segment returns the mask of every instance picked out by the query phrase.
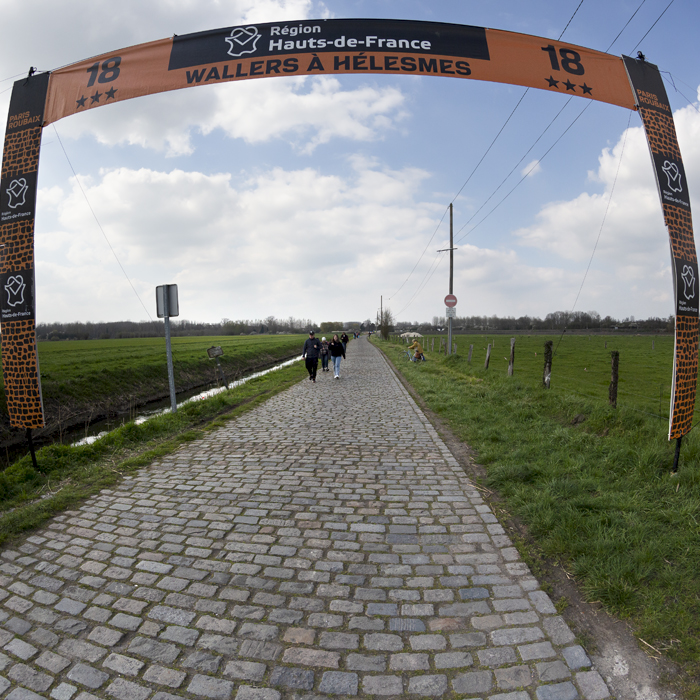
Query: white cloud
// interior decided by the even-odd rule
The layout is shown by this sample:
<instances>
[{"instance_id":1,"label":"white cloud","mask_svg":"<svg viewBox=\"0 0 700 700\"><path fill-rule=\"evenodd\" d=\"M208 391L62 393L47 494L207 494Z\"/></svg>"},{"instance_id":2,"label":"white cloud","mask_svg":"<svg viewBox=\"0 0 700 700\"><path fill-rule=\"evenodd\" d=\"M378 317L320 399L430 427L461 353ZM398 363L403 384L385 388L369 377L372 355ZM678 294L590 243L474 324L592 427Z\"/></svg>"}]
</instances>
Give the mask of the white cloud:
<instances>
[{"instance_id":1,"label":"white cloud","mask_svg":"<svg viewBox=\"0 0 700 700\"><path fill-rule=\"evenodd\" d=\"M394 171L360 158L353 160L348 176L325 175L312 167L291 171L275 168L235 184L229 174L206 175L194 172L117 169L102 172L96 179L81 178L81 184L112 246L142 297L150 301L154 286L171 281L180 285L182 315L208 320L256 315L256 309L283 315L315 316L307 308L311 300L331 310L340 295L347 299L354 287L375 282L378 275L393 277L403 274L423 236L433 226L434 206L421 200L421 191L428 174L413 167ZM141 318L140 307L123 277L75 181L71 191L62 194L54 188L40 193L46 226L37 236L38 318L66 318L65 308L79 308L83 318L127 317ZM51 217L56 224L48 231Z\"/></svg>"},{"instance_id":2,"label":"white cloud","mask_svg":"<svg viewBox=\"0 0 700 700\"><path fill-rule=\"evenodd\" d=\"M524 246L537 249L551 261L553 255L567 261L578 261L583 272L598 240L590 274L584 288L586 294L604 308L609 307L611 295L634 300L635 307L661 315L673 313L669 243L647 143L643 130L640 126L628 129L613 147L604 149L600 156L598 170L589 174L590 180L603 186L603 192L584 192L571 200L547 203L540 211L535 224L515 231L515 235ZM691 106L676 112L674 116L691 195L691 202L700 200L700 114Z\"/></svg>"},{"instance_id":3,"label":"white cloud","mask_svg":"<svg viewBox=\"0 0 700 700\"><path fill-rule=\"evenodd\" d=\"M539 160L535 159L526 165L521 171L521 177L527 177L534 176L542 170Z\"/></svg>"},{"instance_id":4,"label":"white cloud","mask_svg":"<svg viewBox=\"0 0 700 700\"><path fill-rule=\"evenodd\" d=\"M290 77L283 79L258 80L206 86L141 98L72 116L58 124L57 129L62 136L77 139L90 134L99 142L110 146L126 144L163 151L170 157L193 153L192 136L196 133L209 134L219 129L232 138L240 138L249 143L260 143L283 138L289 140L301 153L310 153L319 145L338 137L363 142L377 140L406 116L404 109L405 97L399 89L389 86L381 88L367 85L345 90L337 79L330 77Z\"/></svg>"}]
</instances>

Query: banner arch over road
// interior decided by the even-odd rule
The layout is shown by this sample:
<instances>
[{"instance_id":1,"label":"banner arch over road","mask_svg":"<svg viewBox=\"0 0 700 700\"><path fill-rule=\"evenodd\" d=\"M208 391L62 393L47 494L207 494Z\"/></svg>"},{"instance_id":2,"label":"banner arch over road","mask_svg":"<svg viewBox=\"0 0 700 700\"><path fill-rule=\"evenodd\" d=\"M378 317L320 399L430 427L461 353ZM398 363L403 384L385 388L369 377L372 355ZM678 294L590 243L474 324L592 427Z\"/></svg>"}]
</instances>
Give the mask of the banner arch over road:
<instances>
[{"instance_id":1,"label":"banner arch over road","mask_svg":"<svg viewBox=\"0 0 700 700\"><path fill-rule=\"evenodd\" d=\"M658 68L642 59L615 56L555 40L472 26L420 21L369 19L332 19L245 25L189 34L138 45L87 59L46 74L32 75L14 84L5 138L0 185L0 243L4 244L0 277L3 375L11 426L28 430L45 426L35 332L34 255L34 226L41 133L45 126L70 115L148 94L225 82L278 76L364 73L438 76L515 84L605 102L640 112L649 144L671 250L676 319L669 439L681 437L691 429L698 372L698 267L687 184L670 105Z\"/></svg>"}]
</instances>

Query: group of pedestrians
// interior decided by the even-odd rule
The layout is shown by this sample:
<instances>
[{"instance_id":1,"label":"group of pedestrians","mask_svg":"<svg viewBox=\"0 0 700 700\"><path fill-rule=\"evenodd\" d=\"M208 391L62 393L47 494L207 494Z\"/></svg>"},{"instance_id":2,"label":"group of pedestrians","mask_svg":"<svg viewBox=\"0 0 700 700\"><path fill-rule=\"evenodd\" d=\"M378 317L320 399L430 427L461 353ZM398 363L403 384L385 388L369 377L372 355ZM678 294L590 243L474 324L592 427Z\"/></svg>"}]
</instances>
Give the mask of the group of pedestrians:
<instances>
[{"instance_id":1,"label":"group of pedestrians","mask_svg":"<svg viewBox=\"0 0 700 700\"><path fill-rule=\"evenodd\" d=\"M329 343L324 336L320 342L315 336L315 332L312 329L309 333L309 338L305 341L302 356L304 358L310 381L315 383L317 374L318 364L319 357L321 359L322 371L330 371L329 366L329 359L332 363L334 372L334 377L336 380L340 378L340 368L341 358L344 359L346 355L346 349L349 339L344 332L339 339L336 333Z\"/></svg>"}]
</instances>

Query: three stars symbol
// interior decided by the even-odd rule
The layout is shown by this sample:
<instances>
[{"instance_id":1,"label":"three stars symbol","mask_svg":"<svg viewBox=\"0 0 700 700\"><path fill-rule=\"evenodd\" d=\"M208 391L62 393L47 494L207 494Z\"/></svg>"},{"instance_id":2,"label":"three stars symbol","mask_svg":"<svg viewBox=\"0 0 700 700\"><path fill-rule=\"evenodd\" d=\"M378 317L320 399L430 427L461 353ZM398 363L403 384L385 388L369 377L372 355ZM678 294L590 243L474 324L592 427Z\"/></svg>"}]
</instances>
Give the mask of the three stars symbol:
<instances>
[{"instance_id":1,"label":"three stars symbol","mask_svg":"<svg viewBox=\"0 0 700 700\"><path fill-rule=\"evenodd\" d=\"M89 96L91 101L90 106L94 104L99 104L101 98L104 94L107 100L114 99L118 88L112 88L103 93L98 92L100 91L96 91L94 95ZM82 94L80 99L76 100L78 110L79 109L85 107L88 98L83 95Z\"/></svg>"},{"instance_id":2,"label":"three stars symbol","mask_svg":"<svg viewBox=\"0 0 700 700\"><path fill-rule=\"evenodd\" d=\"M584 81L584 84L578 86L567 79L566 81L561 81L555 80L550 74L550 77L545 79L547 82L549 87L552 88L558 89L559 82L562 82L568 92L569 91L576 92L576 87L580 87L584 95L592 95L592 87L588 86Z\"/></svg>"}]
</instances>

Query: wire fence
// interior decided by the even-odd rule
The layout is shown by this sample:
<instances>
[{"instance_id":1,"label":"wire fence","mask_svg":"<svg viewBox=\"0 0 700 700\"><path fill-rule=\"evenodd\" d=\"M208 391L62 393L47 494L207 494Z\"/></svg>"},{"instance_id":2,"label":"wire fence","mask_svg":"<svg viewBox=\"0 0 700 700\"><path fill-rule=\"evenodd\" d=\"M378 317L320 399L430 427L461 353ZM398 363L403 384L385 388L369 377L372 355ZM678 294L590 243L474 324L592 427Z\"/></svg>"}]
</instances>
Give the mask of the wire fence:
<instances>
[{"instance_id":1,"label":"wire fence","mask_svg":"<svg viewBox=\"0 0 700 700\"><path fill-rule=\"evenodd\" d=\"M669 421L672 384L674 339L672 335L603 335L568 334L559 344L553 356L550 389L565 392L585 400L609 404L612 373L611 353L619 352L619 366L615 405L663 421ZM560 336L528 335L453 335L453 349L462 363L470 359L473 370L494 373L507 371L510 360L511 337L515 338L514 375L524 381L543 384L545 341L557 340ZM446 334L438 333L418 338L428 358L438 353L447 354ZM417 338L392 336L391 340L409 345ZM693 424L700 423L700 406L696 403ZM486 354L491 354L487 370L485 366Z\"/></svg>"}]
</instances>

